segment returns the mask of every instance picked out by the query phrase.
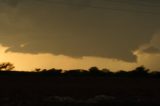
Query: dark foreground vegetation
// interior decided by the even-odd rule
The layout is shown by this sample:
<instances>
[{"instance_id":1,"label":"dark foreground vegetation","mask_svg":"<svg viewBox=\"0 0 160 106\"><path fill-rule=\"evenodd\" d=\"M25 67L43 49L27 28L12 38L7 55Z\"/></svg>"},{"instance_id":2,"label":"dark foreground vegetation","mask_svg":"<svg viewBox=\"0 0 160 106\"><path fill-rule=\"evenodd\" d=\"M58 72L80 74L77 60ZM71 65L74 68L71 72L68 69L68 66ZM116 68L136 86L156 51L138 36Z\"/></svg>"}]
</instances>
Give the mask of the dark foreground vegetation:
<instances>
[{"instance_id":1,"label":"dark foreground vegetation","mask_svg":"<svg viewBox=\"0 0 160 106\"><path fill-rule=\"evenodd\" d=\"M92 67L88 70L71 70L65 71L58 69L37 69L32 72L23 72L11 71L15 67L9 63L0 64L0 106L61 106L59 105L66 106L119 106L123 105L136 106L138 105L143 106L149 105L151 106L160 105L160 72L156 71L152 72L142 66L136 68L136 69L129 71L123 71L113 72L107 69L100 70L96 67Z\"/></svg>"}]
</instances>

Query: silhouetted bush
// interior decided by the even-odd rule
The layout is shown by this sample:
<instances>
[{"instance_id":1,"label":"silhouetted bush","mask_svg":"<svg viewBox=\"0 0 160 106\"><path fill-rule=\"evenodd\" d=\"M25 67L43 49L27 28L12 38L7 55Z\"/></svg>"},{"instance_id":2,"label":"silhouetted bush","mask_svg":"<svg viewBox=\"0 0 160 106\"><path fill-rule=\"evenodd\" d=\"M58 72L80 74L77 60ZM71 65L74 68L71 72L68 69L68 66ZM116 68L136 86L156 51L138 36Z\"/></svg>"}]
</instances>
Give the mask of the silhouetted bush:
<instances>
[{"instance_id":1,"label":"silhouetted bush","mask_svg":"<svg viewBox=\"0 0 160 106\"><path fill-rule=\"evenodd\" d=\"M129 76L129 72L127 72L125 71L121 70L117 72L116 71L115 76L120 77L128 77Z\"/></svg>"},{"instance_id":2,"label":"silhouetted bush","mask_svg":"<svg viewBox=\"0 0 160 106\"><path fill-rule=\"evenodd\" d=\"M82 74L81 70L77 69L78 70L73 70L65 71L63 74L67 76L71 76L75 77L79 76L83 76L83 72Z\"/></svg>"},{"instance_id":3,"label":"silhouetted bush","mask_svg":"<svg viewBox=\"0 0 160 106\"><path fill-rule=\"evenodd\" d=\"M53 69L50 69L46 70L48 69L44 69L39 73L45 74L43 75L54 76L60 76L62 72L62 71L63 70L59 69L51 68Z\"/></svg>"},{"instance_id":4,"label":"silhouetted bush","mask_svg":"<svg viewBox=\"0 0 160 106\"><path fill-rule=\"evenodd\" d=\"M141 67L138 67L135 69L129 72L130 75L133 76L137 77L148 76L149 75L148 71L149 73L149 69L147 69L143 66L139 66Z\"/></svg>"},{"instance_id":5,"label":"silhouetted bush","mask_svg":"<svg viewBox=\"0 0 160 106\"><path fill-rule=\"evenodd\" d=\"M13 64L9 62L3 62L5 63L1 63L0 66L0 71L10 71L14 69L15 68Z\"/></svg>"},{"instance_id":6,"label":"silhouetted bush","mask_svg":"<svg viewBox=\"0 0 160 106\"><path fill-rule=\"evenodd\" d=\"M154 72L149 73L150 77L155 78L160 78L160 72L156 71L152 71Z\"/></svg>"},{"instance_id":7,"label":"silhouetted bush","mask_svg":"<svg viewBox=\"0 0 160 106\"><path fill-rule=\"evenodd\" d=\"M115 74L108 69L105 68L101 70L104 74L105 73L106 76L109 77L113 76Z\"/></svg>"},{"instance_id":8,"label":"silhouetted bush","mask_svg":"<svg viewBox=\"0 0 160 106\"><path fill-rule=\"evenodd\" d=\"M98 67L91 67L89 70L90 75L93 76L106 76L106 72L104 72L98 69Z\"/></svg>"},{"instance_id":9,"label":"silhouetted bush","mask_svg":"<svg viewBox=\"0 0 160 106\"><path fill-rule=\"evenodd\" d=\"M71 77L107 77L133 77L145 77L160 78L160 72L158 71L154 71L150 72L150 70L145 68L144 66L140 66L134 69L135 70L127 71L122 70L115 72L113 72L108 69L101 69L101 70L97 67L92 67L87 70L78 69L70 70L64 70L52 68L50 69L42 69L38 68L34 70L36 71L31 72L23 71L10 71L14 69L14 65L8 62L6 63L1 63L0 66L0 75L2 76L6 75L9 76L9 75L19 76L23 75L24 76L52 76Z\"/></svg>"}]
</instances>

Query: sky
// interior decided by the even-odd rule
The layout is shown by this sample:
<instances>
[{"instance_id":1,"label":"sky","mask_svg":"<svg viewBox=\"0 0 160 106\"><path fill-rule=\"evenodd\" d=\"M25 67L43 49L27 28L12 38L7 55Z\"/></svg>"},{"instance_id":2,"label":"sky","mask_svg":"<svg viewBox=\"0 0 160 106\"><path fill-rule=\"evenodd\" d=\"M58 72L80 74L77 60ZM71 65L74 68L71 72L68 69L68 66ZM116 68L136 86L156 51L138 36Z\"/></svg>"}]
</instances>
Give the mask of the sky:
<instances>
[{"instance_id":1,"label":"sky","mask_svg":"<svg viewBox=\"0 0 160 106\"><path fill-rule=\"evenodd\" d=\"M114 71L121 70L130 70L138 66L142 65L153 70L160 70L160 65L158 64L160 60L160 1L158 0L90 0L0 0L0 62L11 62L15 65L17 70L33 70L36 68L48 68L77 69L87 69L92 66L96 66L100 68L107 68Z\"/></svg>"}]
</instances>

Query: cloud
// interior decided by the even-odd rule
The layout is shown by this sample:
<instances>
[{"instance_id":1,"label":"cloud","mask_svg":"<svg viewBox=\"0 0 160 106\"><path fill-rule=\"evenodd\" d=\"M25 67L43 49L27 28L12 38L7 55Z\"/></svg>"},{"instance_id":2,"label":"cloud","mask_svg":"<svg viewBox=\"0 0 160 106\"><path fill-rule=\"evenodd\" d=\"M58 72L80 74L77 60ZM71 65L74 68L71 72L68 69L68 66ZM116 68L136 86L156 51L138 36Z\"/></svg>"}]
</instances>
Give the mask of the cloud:
<instances>
[{"instance_id":1,"label":"cloud","mask_svg":"<svg viewBox=\"0 0 160 106\"><path fill-rule=\"evenodd\" d=\"M149 42L145 44L140 46L138 50L137 48L137 50L139 53L141 52L142 53L155 54L160 54L160 33L158 30L153 36Z\"/></svg>"},{"instance_id":2,"label":"cloud","mask_svg":"<svg viewBox=\"0 0 160 106\"><path fill-rule=\"evenodd\" d=\"M130 63L122 61L117 61L119 60L100 58L94 57L90 57L74 58L62 55L56 55L48 53L39 53L37 54L25 53L9 52L5 53L5 49L6 51L8 47L3 47L5 46L0 45L0 62L9 62L13 63L16 68L16 70L32 71L33 70L36 68L47 69L54 68L66 70L75 69L88 69L93 66L96 66L100 68L100 69L105 68L107 68L113 71L124 70L130 70L136 67L137 66L136 63Z\"/></svg>"},{"instance_id":3,"label":"cloud","mask_svg":"<svg viewBox=\"0 0 160 106\"><path fill-rule=\"evenodd\" d=\"M159 44L160 40L160 34L158 30L157 33L155 33L150 41L144 45L140 45L142 46L134 52L137 57L137 64L139 65L143 65L148 68L152 70L153 71L158 70L159 72L160 68L159 64L160 60L160 42Z\"/></svg>"},{"instance_id":4,"label":"cloud","mask_svg":"<svg viewBox=\"0 0 160 106\"><path fill-rule=\"evenodd\" d=\"M99 9L86 7L89 5L96 5L94 0L93 1L79 0L74 1L72 0L68 1L69 3L63 0L25 0L1 0L0 2L3 2L0 7L0 43L5 46L9 47L7 51L26 53L51 53L59 55L61 54L69 56L76 57L90 56L112 58L132 62L136 62L136 57L132 52L145 43L150 41L154 32L160 25L159 20L160 16L155 16L143 14L129 12L119 11L113 11L106 9ZM104 1L97 1L99 5L107 6L112 5ZM112 4L113 7L123 8L121 4ZM79 6L83 4L85 6ZM25 44L25 46L21 46Z\"/></svg>"},{"instance_id":5,"label":"cloud","mask_svg":"<svg viewBox=\"0 0 160 106\"><path fill-rule=\"evenodd\" d=\"M153 47L149 47L143 50L143 52L147 53L154 54L160 53L160 50L158 48L151 46Z\"/></svg>"}]
</instances>

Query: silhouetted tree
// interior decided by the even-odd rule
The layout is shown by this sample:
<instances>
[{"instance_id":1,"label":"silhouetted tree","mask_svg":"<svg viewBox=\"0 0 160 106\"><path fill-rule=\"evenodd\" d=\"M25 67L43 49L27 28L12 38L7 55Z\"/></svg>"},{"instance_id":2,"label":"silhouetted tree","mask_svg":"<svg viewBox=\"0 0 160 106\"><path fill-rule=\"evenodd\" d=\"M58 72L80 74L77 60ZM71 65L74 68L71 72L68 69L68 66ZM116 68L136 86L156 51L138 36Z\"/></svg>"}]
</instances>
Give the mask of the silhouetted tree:
<instances>
[{"instance_id":1,"label":"silhouetted tree","mask_svg":"<svg viewBox=\"0 0 160 106\"><path fill-rule=\"evenodd\" d=\"M82 76L88 76L89 75L89 71L87 70L81 70Z\"/></svg>"},{"instance_id":2,"label":"silhouetted tree","mask_svg":"<svg viewBox=\"0 0 160 106\"><path fill-rule=\"evenodd\" d=\"M36 72L40 72L42 70L40 68L36 68L35 70Z\"/></svg>"},{"instance_id":3,"label":"silhouetted tree","mask_svg":"<svg viewBox=\"0 0 160 106\"><path fill-rule=\"evenodd\" d=\"M73 70L65 71L64 74L65 75L73 77L78 76L82 76L82 73L80 69L77 69Z\"/></svg>"},{"instance_id":4,"label":"silhouetted tree","mask_svg":"<svg viewBox=\"0 0 160 106\"><path fill-rule=\"evenodd\" d=\"M149 69L147 69L143 66L139 66L141 67L138 67L134 70L133 70L130 72L129 73L134 76L147 76L149 71Z\"/></svg>"},{"instance_id":5,"label":"silhouetted tree","mask_svg":"<svg viewBox=\"0 0 160 106\"><path fill-rule=\"evenodd\" d=\"M61 75L62 70L60 69L51 68L51 69L46 70L48 69L43 69L40 73L41 75L50 76L57 76Z\"/></svg>"},{"instance_id":6,"label":"silhouetted tree","mask_svg":"<svg viewBox=\"0 0 160 106\"><path fill-rule=\"evenodd\" d=\"M150 76L156 78L160 78L160 72L158 71L154 71L150 73Z\"/></svg>"},{"instance_id":7,"label":"silhouetted tree","mask_svg":"<svg viewBox=\"0 0 160 106\"><path fill-rule=\"evenodd\" d=\"M9 62L3 62L5 63L1 63L0 66L0 71L10 71L14 69L15 68L13 64Z\"/></svg>"},{"instance_id":8,"label":"silhouetted tree","mask_svg":"<svg viewBox=\"0 0 160 106\"><path fill-rule=\"evenodd\" d=\"M128 72L121 70L117 72L116 71L115 76L122 77L128 77Z\"/></svg>"},{"instance_id":9,"label":"silhouetted tree","mask_svg":"<svg viewBox=\"0 0 160 106\"><path fill-rule=\"evenodd\" d=\"M98 67L91 67L89 70L90 74L96 76L105 76L106 74L106 72L104 72L98 69Z\"/></svg>"},{"instance_id":10,"label":"silhouetted tree","mask_svg":"<svg viewBox=\"0 0 160 106\"><path fill-rule=\"evenodd\" d=\"M89 70L89 72L94 73L95 72L99 72L100 70L99 71L98 67L91 67Z\"/></svg>"},{"instance_id":11,"label":"silhouetted tree","mask_svg":"<svg viewBox=\"0 0 160 106\"><path fill-rule=\"evenodd\" d=\"M47 73L49 73L53 75L60 75L62 71L63 70L59 69L52 68L48 70L47 69Z\"/></svg>"},{"instance_id":12,"label":"silhouetted tree","mask_svg":"<svg viewBox=\"0 0 160 106\"><path fill-rule=\"evenodd\" d=\"M101 71L107 75L105 76L109 76L109 77L114 75L115 74L108 69L104 68L101 70Z\"/></svg>"}]
</instances>

